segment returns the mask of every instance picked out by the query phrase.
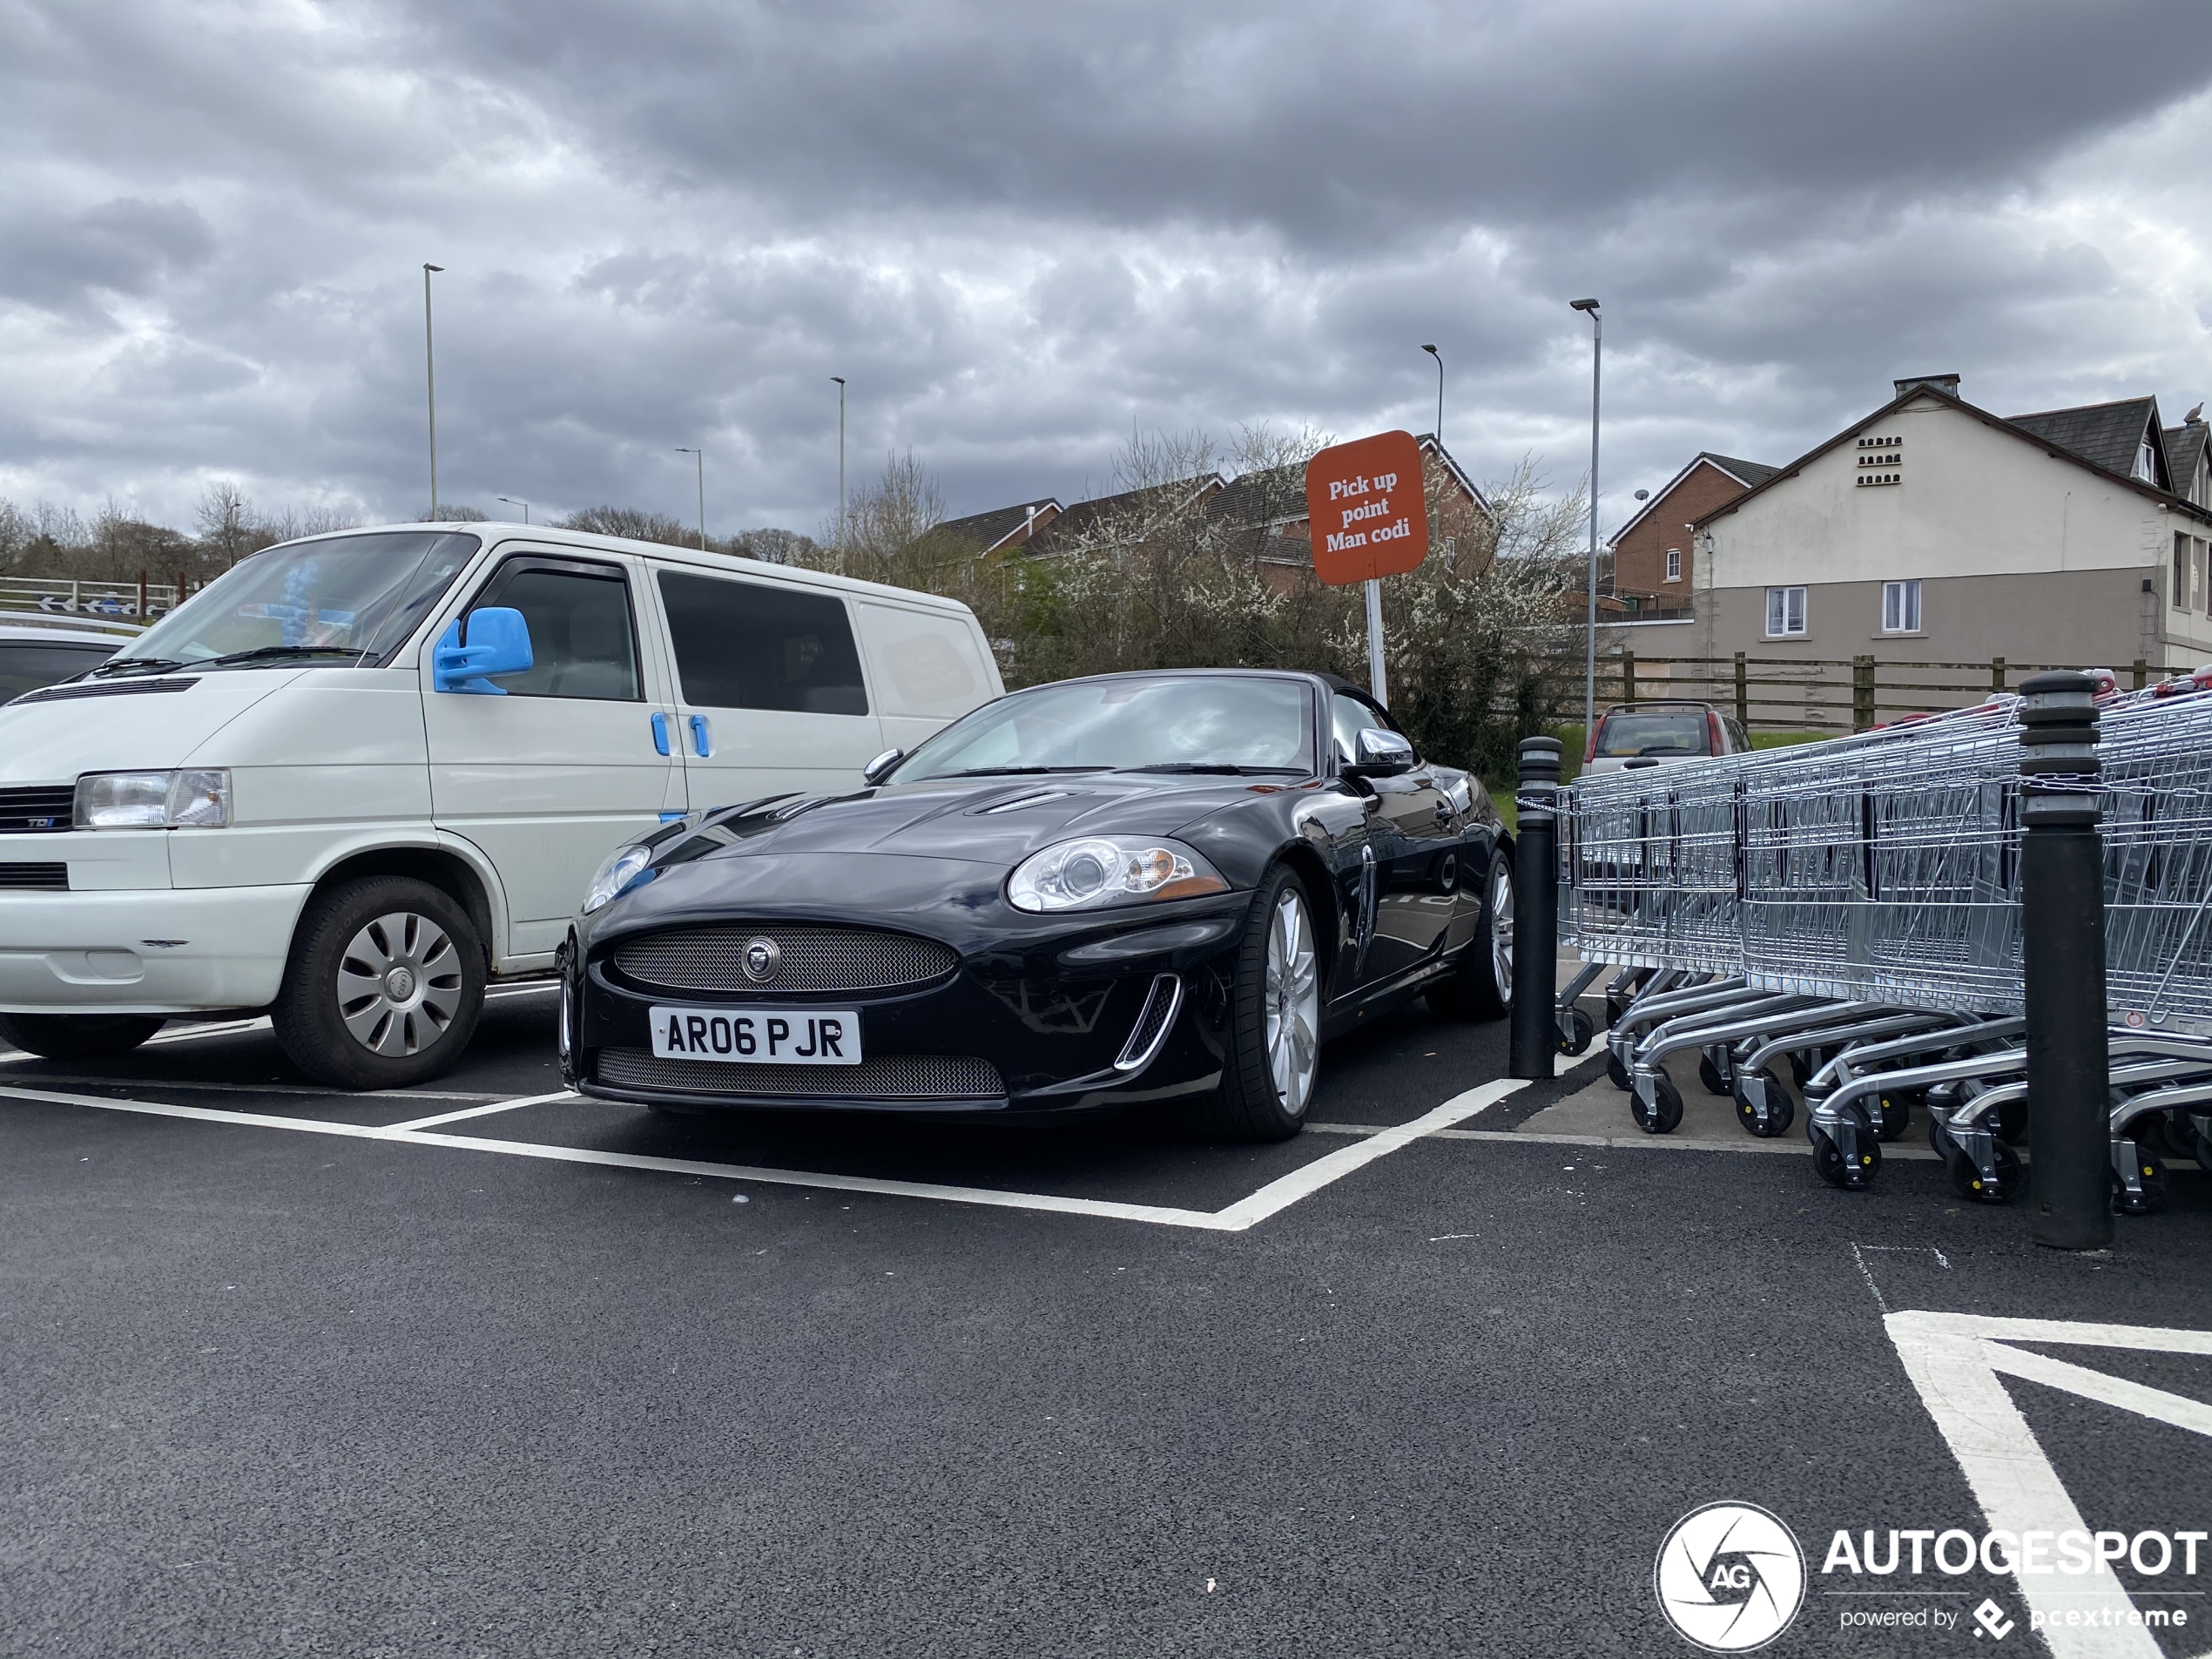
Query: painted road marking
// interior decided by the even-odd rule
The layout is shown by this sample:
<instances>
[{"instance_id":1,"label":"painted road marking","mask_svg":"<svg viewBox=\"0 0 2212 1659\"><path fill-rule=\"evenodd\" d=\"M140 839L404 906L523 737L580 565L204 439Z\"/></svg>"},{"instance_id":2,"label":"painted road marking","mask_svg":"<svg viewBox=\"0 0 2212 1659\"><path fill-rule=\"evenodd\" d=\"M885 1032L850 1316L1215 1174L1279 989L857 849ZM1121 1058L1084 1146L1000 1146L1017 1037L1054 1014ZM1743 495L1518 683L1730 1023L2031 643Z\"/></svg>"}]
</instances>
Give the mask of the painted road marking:
<instances>
[{"instance_id":1,"label":"painted road marking","mask_svg":"<svg viewBox=\"0 0 2212 1659\"><path fill-rule=\"evenodd\" d=\"M422 1125L567 1097L566 1093L509 1101L408 1124L379 1127L78 1095L12 1086L0 1088L0 1096L156 1116L490 1153L557 1162L1140 1222L1220 1232L1241 1232L1403 1146L1469 1118L1526 1086L1521 1081L1500 1079L1467 1091L1406 1124L1379 1132L1278 1179L1218 1212L1067 1197L730 1164L427 1132Z\"/></svg>"},{"instance_id":2,"label":"painted road marking","mask_svg":"<svg viewBox=\"0 0 2212 1659\"><path fill-rule=\"evenodd\" d=\"M1619 1148L1803 1155L1807 1149L1790 1137L1763 1139L1745 1136L1742 1140L1717 1141L1687 1139L1671 1136L1605 1136L1554 1133L1449 1129L1433 1132L1433 1138L1594 1148ZM1932 1150L1884 1144L1882 1160L1939 1161ZM1310 1132L1363 1136L1379 1132L1376 1126L1316 1123L1306 1125Z\"/></svg>"},{"instance_id":3,"label":"painted road marking","mask_svg":"<svg viewBox=\"0 0 2212 1659\"><path fill-rule=\"evenodd\" d=\"M2090 1531L2001 1378L2018 1377L2189 1432L2212 1438L2212 1406L2009 1345L2022 1342L2212 1356L2212 1332L1905 1311L1885 1314L1885 1324L1909 1377L1964 1474L1992 1528L2010 1533ZM2122 1621L2133 1615L2133 1602L2107 1562L2098 1559L2091 1573L2067 1575L2060 1591L2054 1574L2016 1574L2015 1581L2033 1612L2046 1615L2044 1634L2055 1659L2161 1659L2161 1649L2148 1629ZM2110 1624L2089 1629L2048 1623L2048 1615L2085 1607L2108 1609L2118 1617Z\"/></svg>"},{"instance_id":4,"label":"painted road marking","mask_svg":"<svg viewBox=\"0 0 2212 1659\"><path fill-rule=\"evenodd\" d=\"M573 1090L563 1089L532 1096L502 1100L388 1126L388 1130L407 1132L416 1131L450 1123L505 1112L529 1106L582 1097Z\"/></svg>"}]
</instances>

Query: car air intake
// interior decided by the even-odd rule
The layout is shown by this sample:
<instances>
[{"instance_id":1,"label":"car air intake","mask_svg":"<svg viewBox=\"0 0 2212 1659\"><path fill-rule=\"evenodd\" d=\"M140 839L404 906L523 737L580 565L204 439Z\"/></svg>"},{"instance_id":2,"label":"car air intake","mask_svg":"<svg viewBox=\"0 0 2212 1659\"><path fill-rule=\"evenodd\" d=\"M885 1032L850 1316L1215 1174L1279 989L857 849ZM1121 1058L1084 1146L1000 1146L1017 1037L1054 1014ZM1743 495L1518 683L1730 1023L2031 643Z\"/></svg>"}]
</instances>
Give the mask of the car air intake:
<instances>
[{"instance_id":1,"label":"car air intake","mask_svg":"<svg viewBox=\"0 0 2212 1659\"><path fill-rule=\"evenodd\" d=\"M33 691L14 699L15 705L118 696L184 692L199 682L197 678L125 679L66 684Z\"/></svg>"},{"instance_id":2,"label":"car air intake","mask_svg":"<svg viewBox=\"0 0 2212 1659\"><path fill-rule=\"evenodd\" d=\"M1143 1070L1155 1058L1180 1007L1183 988L1178 976L1172 974L1156 975L1135 1026L1115 1063L1116 1071L1130 1074Z\"/></svg>"},{"instance_id":3,"label":"car air intake","mask_svg":"<svg viewBox=\"0 0 2212 1659\"><path fill-rule=\"evenodd\" d=\"M599 1052L597 1081L613 1088L769 1099L847 1099L858 1101L998 1101L1006 1096L1005 1082L993 1063L979 1057L933 1055L883 1055L846 1067L700 1062L659 1058L643 1048L609 1048Z\"/></svg>"},{"instance_id":4,"label":"car air intake","mask_svg":"<svg viewBox=\"0 0 2212 1659\"><path fill-rule=\"evenodd\" d=\"M0 833L49 833L71 829L75 788L73 784L0 788Z\"/></svg>"},{"instance_id":5,"label":"car air intake","mask_svg":"<svg viewBox=\"0 0 2212 1659\"><path fill-rule=\"evenodd\" d=\"M69 889L68 868L64 862L0 862L0 890L37 890L65 891Z\"/></svg>"},{"instance_id":6,"label":"car air intake","mask_svg":"<svg viewBox=\"0 0 2212 1659\"><path fill-rule=\"evenodd\" d=\"M620 941L612 952L612 962L624 975L643 985L685 990L850 993L900 988L941 979L957 968L958 953L937 941L880 929L800 923L765 922L702 925L644 934ZM773 950L755 952L751 948L764 940Z\"/></svg>"}]
</instances>

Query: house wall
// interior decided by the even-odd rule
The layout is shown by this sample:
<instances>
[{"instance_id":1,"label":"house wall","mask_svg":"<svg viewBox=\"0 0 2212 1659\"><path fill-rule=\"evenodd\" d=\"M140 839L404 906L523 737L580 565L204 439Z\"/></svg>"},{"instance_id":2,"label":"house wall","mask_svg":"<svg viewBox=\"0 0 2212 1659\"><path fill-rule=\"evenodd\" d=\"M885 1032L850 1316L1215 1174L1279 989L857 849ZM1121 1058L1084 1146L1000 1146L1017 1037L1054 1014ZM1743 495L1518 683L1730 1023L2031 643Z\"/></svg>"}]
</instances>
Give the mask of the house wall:
<instances>
[{"instance_id":1,"label":"house wall","mask_svg":"<svg viewBox=\"0 0 2212 1659\"><path fill-rule=\"evenodd\" d=\"M1615 592L1652 597L1662 604L1687 604L1696 590L1695 550L1688 525L1720 508L1744 492L1746 486L1709 462L1700 462L1670 489L1661 495L1615 543ZM1681 550L1681 580L1666 582L1666 552L1670 547Z\"/></svg>"},{"instance_id":2,"label":"house wall","mask_svg":"<svg viewBox=\"0 0 2212 1659\"><path fill-rule=\"evenodd\" d=\"M1715 516L1696 610L1703 654L1841 658L1868 652L1885 661L1973 662L2000 655L2012 661L2124 666L2134 659L2193 663L2212 653L2212 617L2193 572L2182 610L2170 605L2174 531L2202 536L2211 527L1932 399L1882 416L1768 489ZM1916 578L1922 582L1922 628L1914 635L1881 632L1881 583ZM1767 586L1805 586L1808 634L1799 640L1764 635ZM1895 448L1862 448L1858 438L1896 438ZM1898 483L1860 483L1868 475L1898 474Z\"/></svg>"}]
</instances>

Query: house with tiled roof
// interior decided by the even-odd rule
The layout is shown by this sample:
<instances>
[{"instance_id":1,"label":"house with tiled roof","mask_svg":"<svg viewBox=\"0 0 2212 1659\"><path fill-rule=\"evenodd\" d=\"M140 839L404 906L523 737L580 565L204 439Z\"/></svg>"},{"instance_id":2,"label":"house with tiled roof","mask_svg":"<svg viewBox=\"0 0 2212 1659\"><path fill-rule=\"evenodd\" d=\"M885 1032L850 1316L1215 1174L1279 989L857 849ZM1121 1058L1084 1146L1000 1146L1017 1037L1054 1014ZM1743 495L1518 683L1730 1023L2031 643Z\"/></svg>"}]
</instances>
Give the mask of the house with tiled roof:
<instances>
[{"instance_id":1,"label":"house with tiled roof","mask_svg":"<svg viewBox=\"0 0 2212 1659\"><path fill-rule=\"evenodd\" d=\"M1311 577L1312 561L1303 462L1241 474L1205 502L1209 520L1231 552L1244 552L1278 587ZM1414 440L1421 453L1432 523L1432 553L1450 562L1458 556L1459 519L1477 514L1494 526L1495 514L1484 494L1433 434L1423 434Z\"/></svg>"},{"instance_id":2,"label":"house with tiled roof","mask_svg":"<svg viewBox=\"0 0 2212 1659\"><path fill-rule=\"evenodd\" d=\"M1696 651L1668 654L1836 661L1868 654L1884 661L2107 666L2187 665L2212 658L2212 507L2206 501L2205 440L2197 409L2177 429L2163 427L2155 396L2003 418L1964 401L1955 374L1897 381L1892 400L1691 523L1697 562L1692 617Z\"/></svg>"},{"instance_id":3,"label":"house with tiled roof","mask_svg":"<svg viewBox=\"0 0 2212 1659\"><path fill-rule=\"evenodd\" d=\"M1156 532L1163 524L1185 513L1200 509L1226 486L1217 473L1206 474L1076 502L1069 506L1027 543L1026 550L1044 558L1076 551L1108 550L1137 543Z\"/></svg>"},{"instance_id":4,"label":"house with tiled roof","mask_svg":"<svg viewBox=\"0 0 2212 1659\"><path fill-rule=\"evenodd\" d=\"M1695 588L1695 545L1689 527L1699 518L1716 510L1773 476L1778 468L1705 451L1698 454L1643 504L1613 537L1615 596L1631 601L1636 611L1669 611L1687 608Z\"/></svg>"},{"instance_id":5,"label":"house with tiled roof","mask_svg":"<svg viewBox=\"0 0 2212 1659\"><path fill-rule=\"evenodd\" d=\"M979 555L1023 545L1040 530L1052 523L1064 510L1057 498L1046 497L944 522L937 527L938 533L950 542L970 549Z\"/></svg>"}]
</instances>

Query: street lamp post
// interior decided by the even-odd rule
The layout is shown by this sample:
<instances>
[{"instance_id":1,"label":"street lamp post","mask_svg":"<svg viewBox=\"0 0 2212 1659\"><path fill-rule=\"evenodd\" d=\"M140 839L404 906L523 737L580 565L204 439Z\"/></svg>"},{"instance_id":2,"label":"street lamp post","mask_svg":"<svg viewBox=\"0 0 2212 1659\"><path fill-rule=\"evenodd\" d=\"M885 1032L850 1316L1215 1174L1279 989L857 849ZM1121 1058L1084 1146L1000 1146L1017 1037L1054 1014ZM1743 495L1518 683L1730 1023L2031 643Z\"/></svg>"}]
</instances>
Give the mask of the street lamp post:
<instances>
[{"instance_id":1,"label":"street lamp post","mask_svg":"<svg viewBox=\"0 0 2212 1659\"><path fill-rule=\"evenodd\" d=\"M527 526L530 522L530 503L520 498L507 497L502 496L495 498L503 503L518 505L523 508L523 521Z\"/></svg>"},{"instance_id":2,"label":"street lamp post","mask_svg":"<svg viewBox=\"0 0 2212 1659\"><path fill-rule=\"evenodd\" d=\"M1585 745L1595 732L1595 651L1598 546L1598 516L1600 378L1602 364L1602 315L1598 299L1588 298L1570 301L1572 308L1588 314L1593 327L1592 434L1589 479L1589 541L1588 581L1588 630L1586 647Z\"/></svg>"},{"instance_id":3,"label":"street lamp post","mask_svg":"<svg viewBox=\"0 0 2212 1659\"><path fill-rule=\"evenodd\" d=\"M1442 451L1442 426L1444 388L1444 367L1439 348L1435 344L1423 344L1420 349L1434 357L1438 374L1437 409L1434 435L1440 455Z\"/></svg>"},{"instance_id":4,"label":"street lamp post","mask_svg":"<svg viewBox=\"0 0 2212 1659\"><path fill-rule=\"evenodd\" d=\"M443 272L443 268L427 262L422 266L424 280L426 368L426 387L428 398L430 491L430 520L435 523L439 517L439 506L435 436L435 364L432 321L431 274Z\"/></svg>"},{"instance_id":5,"label":"street lamp post","mask_svg":"<svg viewBox=\"0 0 2212 1659\"><path fill-rule=\"evenodd\" d=\"M838 537L839 549L842 551L846 539L846 379L840 376L831 376L839 388L839 493Z\"/></svg>"},{"instance_id":6,"label":"street lamp post","mask_svg":"<svg viewBox=\"0 0 2212 1659\"><path fill-rule=\"evenodd\" d=\"M698 479L698 530L701 550L707 550L707 542L705 526L704 504L703 450L696 448L678 447L673 452L692 454L695 459Z\"/></svg>"}]
</instances>

